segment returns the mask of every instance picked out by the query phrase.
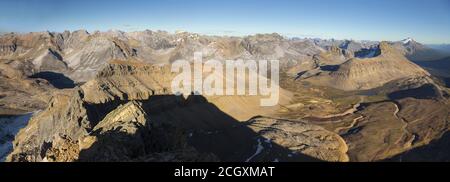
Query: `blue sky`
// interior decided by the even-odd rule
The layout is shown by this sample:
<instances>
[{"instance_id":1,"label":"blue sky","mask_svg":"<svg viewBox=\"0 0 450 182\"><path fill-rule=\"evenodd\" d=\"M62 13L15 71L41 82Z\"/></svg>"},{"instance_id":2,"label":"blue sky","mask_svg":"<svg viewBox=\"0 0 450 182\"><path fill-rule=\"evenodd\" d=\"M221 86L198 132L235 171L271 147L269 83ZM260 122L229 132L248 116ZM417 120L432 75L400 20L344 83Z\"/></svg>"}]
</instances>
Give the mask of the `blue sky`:
<instances>
[{"instance_id":1,"label":"blue sky","mask_svg":"<svg viewBox=\"0 0 450 182\"><path fill-rule=\"evenodd\" d=\"M277 32L286 36L330 38L364 40L398 40L408 37L412 37L423 43L450 43L450 0L271 0L170 0L130 0L126 1L104 0L0 0L0 32L57 31L84 29L89 31L100 30L118 29L126 31L145 30L165 30L169 31L182 30L204 34L229 35L244 35L258 33L268 33Z\"/></svg>"}]
</instances>

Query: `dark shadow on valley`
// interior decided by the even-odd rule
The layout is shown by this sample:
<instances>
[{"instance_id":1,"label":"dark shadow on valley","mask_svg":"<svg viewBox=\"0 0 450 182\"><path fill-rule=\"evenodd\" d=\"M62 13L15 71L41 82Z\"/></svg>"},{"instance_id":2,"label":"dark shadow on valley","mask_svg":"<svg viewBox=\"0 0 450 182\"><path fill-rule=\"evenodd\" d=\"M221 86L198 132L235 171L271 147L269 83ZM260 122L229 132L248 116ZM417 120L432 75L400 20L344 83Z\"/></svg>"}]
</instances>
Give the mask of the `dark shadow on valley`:
<instances>
[{"instance_id":1,"label":"dark shadow on valley","mask_svg":"<svg viewBox=\"0 0 450 182\"><path fill-rule=\"evenodd\" d=\"M440 59L442 60L425 61L414 61L414 63L419 65L420 66L424 68L430 68L444 71L445 72L450 73L450 60L446 59Z\"/></svg>"},{"instance_id":2,"label":"dark shadow on valley","mask_svg":"<svg viewBox=\"0 0 450 182\"><path fill-rule=\"evenodd\" d=\"M450 77L446 77L448 78L442 78L442 79L444 83L447 88L450 88Z\"/></svg>"},{"instance_id":3,"label":"dark shadow on valley","mask_svg":"<svg viewBox=\"0 0 450 182\"><path fill-rule=\"evenodd\" d=\"M394 100L399 100L404 98L411 97L417 99L435 99L441 97L441 94L439 93L439 89L435 86L431 84L425 84L417 88L410 89L397 91L392 93L388 94L389 99Z\"/></svg>"},{"instance_id":4,"label":"dark shadow on valley","mask_svg":"<svg viewBox=\"0 0 450 182\"><path fill-rule=\"evenodd\" d=\"M372 49L374 48L370 49L364 48L360 50L355 52L354 55L355 57L360 58L367 58L376 57L380 55L381 53L382 52L378 49Z\"/></svg>"},{"instance_id":5,"label":"dark shadow on valley","mask_svg":"<svg viewBox=\"0 0 450 182\"><path fill-rule=\"evenodd\" d=\"M450 62L449 58L444 58L444 59L428 61L414 61L414 63L429 71L434 76L440 79L446 87L450 88L450 77L444 76L446 75L450 75ZM434 72L437 71L437 73Z\"/></svg>"},{"instance_id":6,"label":"dark shadow on valley","mask_svg":"<svg viewBox=\"0 0 450 182\"><path fill-rule=\"evenodd\" d=\"M308 72L306 71L302 71L298 73L297 74L297 75L295 79L293 80L296 80L300 78L302 77L300 76L302 76L306 73Z\"/></svg>"},{"instance_id":7,"label":"dark shadow on valley","mask_svg":"<svg viewBox=\"0 0 450 182\"><path fill-rule=\"evenodd\" d=\"M30 76L30 78L38 78L46 80L53 86L56 88L61 89L70 88L74 88L76 85L74 81L64 75L65 74L55 72L47 71L42 71L44 72L39 72Z\"/></svg>"},{"instance_id":8,"label":"dark shadow on valley","mask_svg":"<svg viewBox=\"0 0 450 182\"><path fill-rule=\"evenodd\" d=\"M181 157L174 161L186 160L189 161L212 161L207 157L212 156L220 161L233 162L244 162L253 156L250 161L270 162L276 159L280 161L320 161L320 160L300 153L296 153L286 148L268 140L248 127L251 122L240 122L222 111L212 103L209 103L205 97L196 95L190 95L186 100L183 96L167 95L151 96L148 100L139 101L148 117L146 124L148 125L136 126L138 129L131 135L120 131L120 127L102 134L95 134L98 140L90 147L80 152L79 161L156 161L154 160L147 160L158 156L161 158L169 158L169 155L175 154ZM200 155L201 160L192 159L194 154L190 152L186 152L188 147L193 147ZM114 106L104 110L105 114L94 114L99 122ZM262 151L256 155L258 145L264 147ZM92 107L99 108L104 106L97 105ZM115 107L123 103L114 104Z\"/></svg>"},{"instance_id":9,"label":"dark shadow on valley","mask_svg":"<svg viewBox=\"0 0 450 182\"><path fill-rule=\"evenodd\" d=\"M331 71L336 71L338 70L340 66L338 65L323 65L325 66L320 66L320 69L324 71L328 71L333 72Z\"/></svg>"},{"instance_id":10,"label":"dark shadow on valley","mask_svg":"<svg viewBox=\"0 0 450 182\"><path fill-rule=\"evenodd\" d=\"M450 162L450 132L446 132L440 139L433 141L428 144L424 146L418 147L397 155L391 158L384 160L386 162Z\"/></svg>"}]
</instances>

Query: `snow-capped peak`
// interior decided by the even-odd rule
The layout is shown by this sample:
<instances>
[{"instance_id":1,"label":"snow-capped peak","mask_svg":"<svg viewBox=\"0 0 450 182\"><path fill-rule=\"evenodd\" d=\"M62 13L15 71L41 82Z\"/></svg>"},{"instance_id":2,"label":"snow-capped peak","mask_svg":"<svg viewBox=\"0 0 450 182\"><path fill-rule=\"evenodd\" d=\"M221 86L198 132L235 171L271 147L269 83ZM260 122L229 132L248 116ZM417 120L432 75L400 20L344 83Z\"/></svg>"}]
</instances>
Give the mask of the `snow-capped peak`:
<instances>
[{"instance_id":1,"label":"snow-capped peak","mask_svg":"<svg viewBox=\"0 0 450 182\"><path fill-rule=\"evenodd\" d=\"M409 37L407 38L402 40L403 44L406 44L412 41L413 41L415 40Z\"/></svg>"}]
</instances>

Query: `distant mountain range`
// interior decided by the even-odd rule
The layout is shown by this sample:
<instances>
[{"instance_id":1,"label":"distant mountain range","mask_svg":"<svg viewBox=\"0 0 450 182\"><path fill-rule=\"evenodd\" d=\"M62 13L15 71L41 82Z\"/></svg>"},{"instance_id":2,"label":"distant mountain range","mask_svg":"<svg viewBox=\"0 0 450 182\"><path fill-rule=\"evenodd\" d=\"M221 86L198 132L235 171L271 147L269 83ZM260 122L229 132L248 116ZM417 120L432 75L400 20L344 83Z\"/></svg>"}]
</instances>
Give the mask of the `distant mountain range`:
<instances>
[{"instance_id":1,"label":"distant mountain range","mask_svg":"<svg viewBox=\"0 0 450 182\"><path fill-rule=\"evenodd\" d=\"M377 46L380 42L374 41L331 40L313 39L288 39L276 34L261 34L243 37L229 37L207 36L185 32L173 34L161 31L150 31L124 32L116 30L112 31L88 33L85 29L72 32L66 31L62 33L46 32L40 32L24 34L5 34L0 37L0 45L2 49L0 59L7 59L11 58L32 60L35 67L40 70L56 70L64 72L75 81L85 81L93 76L93 70L99 70L109 59L137 58L149 63L168 63L179 58L192 59L194 51L202 50L206 57L221 59L233 59L237 58L254 59L261 57L282 60L285 66L293 64L305 58L325 51L334 46L344 50L351 54L363 50L367 50ZM391 43L396 48L402 51L411 60L417 61L441 59L449 54L427 47L411 39Z\"/></svg>"},{"instance_id":2,"label":"distant mountain range","mask_svg":"<svg viewBox=\"0 0 450 182\"><path fill-rule=\"evenodd\" d=\"M430 48L438 50L443 52L450 53L450 44L426 44L426 46L430 47Z\"/></svg>"}]
</instances>

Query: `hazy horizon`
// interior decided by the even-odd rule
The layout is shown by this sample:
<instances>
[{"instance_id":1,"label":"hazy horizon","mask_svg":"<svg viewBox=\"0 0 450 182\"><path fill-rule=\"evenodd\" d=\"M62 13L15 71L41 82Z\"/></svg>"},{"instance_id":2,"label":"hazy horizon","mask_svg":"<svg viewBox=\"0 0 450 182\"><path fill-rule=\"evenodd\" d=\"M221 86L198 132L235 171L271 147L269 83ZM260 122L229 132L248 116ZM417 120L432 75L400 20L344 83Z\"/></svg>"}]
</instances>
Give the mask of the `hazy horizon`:
<instances>
[{"instance_id":1,"label":"hazy horizon","mask_svg":"<svg viewBox=\"0 0 450 182\"><path fill-rule=\"evenodd\" d=\"M277 33L287 37L360 40L387 41L398 41L408 37L425 44L450 44L450 1L444 0L430 0L425 3L419 0L404 1L400 0L389 1L383 0L374 2L361 0L332 1L328 0L310 1L289 1L247 0L239 1L233 0L225 2L197 0L189 1L141 1L137 0L123 2L111 0L87 1L61 1L47 0L11 1L7 0L0 2L0 32L37 32L42 31L61 32L65 30L75 31L83 28L89 32L115 30L128 31L159 30L173 32L180 30L207 35L230 36L243 36L261 33Z\"/></svg>"}]
</instances>

